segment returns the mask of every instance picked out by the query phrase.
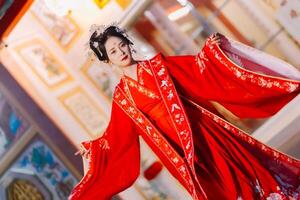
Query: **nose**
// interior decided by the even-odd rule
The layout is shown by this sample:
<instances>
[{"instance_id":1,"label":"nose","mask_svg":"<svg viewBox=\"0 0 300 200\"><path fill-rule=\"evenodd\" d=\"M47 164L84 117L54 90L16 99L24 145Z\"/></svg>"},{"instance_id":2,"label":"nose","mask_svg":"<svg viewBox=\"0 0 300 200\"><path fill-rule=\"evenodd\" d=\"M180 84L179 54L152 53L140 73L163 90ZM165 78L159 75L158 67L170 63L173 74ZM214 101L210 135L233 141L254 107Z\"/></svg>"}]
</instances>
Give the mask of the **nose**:
<instances>
[{"instance_id":1,"label":"nose","mask_svg":"<svg viewBox=\"0 0 300 200\"><path fill-rule=\"evenodd\" d=\"M125 52L123 49L119 48L119 51L122 56L123 54L124 56Z\"/></svg>"}]
</instances>

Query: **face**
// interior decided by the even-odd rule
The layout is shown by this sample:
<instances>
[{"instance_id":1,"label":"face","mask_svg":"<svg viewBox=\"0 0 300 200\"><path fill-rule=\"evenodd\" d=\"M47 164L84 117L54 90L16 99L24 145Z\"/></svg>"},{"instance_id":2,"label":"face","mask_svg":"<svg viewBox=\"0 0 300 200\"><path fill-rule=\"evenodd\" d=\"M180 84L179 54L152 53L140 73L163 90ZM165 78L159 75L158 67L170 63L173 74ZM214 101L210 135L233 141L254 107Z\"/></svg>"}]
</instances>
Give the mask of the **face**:
<instances>
[{"instance_id":1,"label":"face","mask_svg":"<svg viewBox=\"0 0 300 200\"><path fill-rule=\"evenodd\" d=\"M132 57L129 45L124 42L121 38L113 36L109 37L104 45L110 62L113 64L123 67L125 67L131 65L132 61Z\"/></svg>"}]
</instances>

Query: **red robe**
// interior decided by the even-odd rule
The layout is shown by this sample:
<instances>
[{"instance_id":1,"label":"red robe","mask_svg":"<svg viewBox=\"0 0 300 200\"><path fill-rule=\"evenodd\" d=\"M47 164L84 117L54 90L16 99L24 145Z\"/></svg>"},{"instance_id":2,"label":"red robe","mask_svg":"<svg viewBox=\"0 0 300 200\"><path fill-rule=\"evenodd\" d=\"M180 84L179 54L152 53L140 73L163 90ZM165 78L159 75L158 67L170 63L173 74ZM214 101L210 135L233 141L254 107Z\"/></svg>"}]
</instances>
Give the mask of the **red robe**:
<instances>
[{"instance_id":1,"label":"red robe","mask_svg":"<svg viewBox=\"0 0 300 200\"><path fill-rule=\"evenodd\" d=\"M73 190L69 199L108 199L130 186L139 175L139 145L138 138L140 134L175 178L184 186L194 199L287 199L291 197L299 200L300 172L300 161L279 152L263 144L223 119L210 102L215 100L237 116L243 118L259 118L272 116L300 92L299 72L286 63L262 52L222 36L222 42L220 46L211 43L212 36L208 38L205 45L198 55L165 57L159 54L148 61L140 62L137 70L138 82L124 75L115 91L110 122L103 136L95 140L85 144L85 148L91 148L90 167L86 174Z\"/></svg>"}]
</instances>

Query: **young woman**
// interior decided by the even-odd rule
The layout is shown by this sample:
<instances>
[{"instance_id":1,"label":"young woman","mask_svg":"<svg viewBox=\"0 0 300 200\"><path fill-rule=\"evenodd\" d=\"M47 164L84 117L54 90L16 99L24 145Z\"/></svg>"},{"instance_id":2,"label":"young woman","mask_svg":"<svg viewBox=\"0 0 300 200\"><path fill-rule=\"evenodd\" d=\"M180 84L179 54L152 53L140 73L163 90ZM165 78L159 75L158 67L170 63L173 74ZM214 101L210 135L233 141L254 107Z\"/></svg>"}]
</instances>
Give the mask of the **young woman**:
<instances>
[{"instance_id":1,"label":"young woman","mask_svg":"<svg viewBox=\"0 0 300 200\"><path fill-rule=\"evenodd\" d=\"M132 58L132 43L124 31L117 27L111 26L101 33L95 31L90 38L90 47L101 61L108 62L118 66L123 69L124 75L115 90L112 106L112 112L110 122L103 136L95 140L83 143L84 147L80 154L88 157L89 168L81 181L73 190L70 199L97 199L106 200L133 184L139 174L140 165L138 136L141 135L171 173L186 189L194 199L224 200L283 199L299 199L300 183L300 161L283 154L256 140L243 131L223 119L211 103L211 101L216 101L240 118L263 118L271 116L277 112L300 92L300 73L290 65L282 61L260 51L232 40L220 34L215 34L209 37L201 51L196 55L178 56L165 56L158 54L149 60L137 61ZM137 73L133 74L128 73L133 67Z\"/></svg>"}]
</instances>

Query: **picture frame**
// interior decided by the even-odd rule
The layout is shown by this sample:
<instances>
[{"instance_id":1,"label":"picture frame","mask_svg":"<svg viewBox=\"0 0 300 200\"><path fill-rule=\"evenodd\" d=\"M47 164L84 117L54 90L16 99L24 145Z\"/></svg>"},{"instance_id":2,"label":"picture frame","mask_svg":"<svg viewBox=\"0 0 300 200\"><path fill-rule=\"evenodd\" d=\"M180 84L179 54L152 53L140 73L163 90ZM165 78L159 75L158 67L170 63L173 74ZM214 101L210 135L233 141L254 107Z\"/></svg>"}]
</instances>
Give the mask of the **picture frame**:
<instances>
[{"instance_id":1,"label":"picture frame","mask_svg":"<svg viewBox=\"0 0 300 200\"><path fill-rule=\"evenodd\" d=\"M55 13L47 7L45 2L43 1L45 0L40 0L34 2L30 9L30 12L38 23L42 26L55 42L59 46L66 52L70 50L70 49L81 34L82 31L78 24L75 21L69 14L65 16L60 16Z\"/></svg>"},{"instance_id":2,"label":"picture frame","mask_svg":"<svg viewBox=\"0 0 300 200\"><path fill-rule=\"evenodd\" d=\"M110 0L94 0L94 3L101 9L103 9L109 2L110 4Z\"/></svg>"},{"instance_id":3,"label":"picture frame","mask_svg":"<svg viewBox=\"0 0 300 200\"><path fill-rule=\"evenodd\" d=\"M107 102L111 102L112 100L113 95L115 87L118 84L119 80L118 76L108 64L101 63L95 60L91 60L89 59L84 63L80 69L81 72L86 79L97 89L99 93Z\"/></svg>"},{"instance_id":4,"label":"picture frame","mask_svg":"<svg viewBox=\"0 0 300 200\"><path fill-rule=\"evenodd\" d=\"M43 84L47 86L50 90L54 90L59 88L72 81L73 79L66 69L62 63L40 38L36 37L21 42L21 43L14 45L14 49L18 56L27 64L34 75L40 79Z\"/></svg>"},{"instance_id":5,"label":"picture frame","mask_svg":"<svg viewBox=\"0 0 300 200\"><path fill-rule=\"evenodd\" d=\"M1 85L0 88L0 162L4 158L9 151L18 143L20 139L26 136L28 131L29 131L31 126L31 122L27 119L23 112L19 108L19 107L6 90Z\"/></svg>"},{"instance_id":6,"label":"picture frame","mask_svg":"<svg viewBox=\"0 0 300 200\"><path fill-rule=\"evenodd\" d=\"M116 3L124 10L125 10L130 6L133 1L134 0L116 0Z\"/></svg>"},{"instance_id":7,"label":"picture frame","mask_svg":"<svg viewBox=\"0 0 300 200\"><path fill-rule=\"evenodd\" d=\"M275 16L277 20L293 38L294 39L300 44L300 33L299 28L297 28L300 21L300 8L299 1L295 0L288 0L290 1L285 0L287 1L282 1L280 6L278 10L277 9L276 14Z\"/></svg>"},{"instance_id":8,"label":"picture frame","mask_svg":"<svg viewBox=\"0 0 300 200\"><path fill-rule=\"evenodd\" d=\"M81 87L76 87L70 90L58 97L59 100L63 106L70 114L83 128L92 138L97 138L103 132L106 127L108 119L105 112L97 105Z\"/></svg>"},{"instance_id":9,"label":"picture frame","mask_svg":"<svg viewBox=\"0 0 300 200\"><path fill-rule=\"evenodd\" d=\"M6 200L15 199L23 195L29 196L33 199L67 199L72 189L78 181L78 176L64 157L62 152L56 148L49 139L38 132L36 132L32 138L25 146L15 159L6 170L4 174L0 178L0 199Z\"/></svg>"}]
</instances>

